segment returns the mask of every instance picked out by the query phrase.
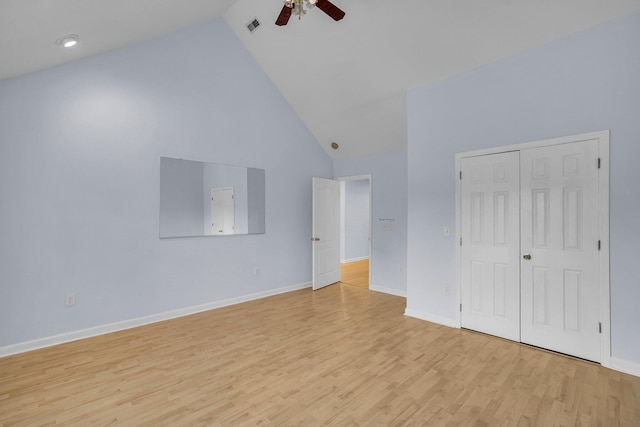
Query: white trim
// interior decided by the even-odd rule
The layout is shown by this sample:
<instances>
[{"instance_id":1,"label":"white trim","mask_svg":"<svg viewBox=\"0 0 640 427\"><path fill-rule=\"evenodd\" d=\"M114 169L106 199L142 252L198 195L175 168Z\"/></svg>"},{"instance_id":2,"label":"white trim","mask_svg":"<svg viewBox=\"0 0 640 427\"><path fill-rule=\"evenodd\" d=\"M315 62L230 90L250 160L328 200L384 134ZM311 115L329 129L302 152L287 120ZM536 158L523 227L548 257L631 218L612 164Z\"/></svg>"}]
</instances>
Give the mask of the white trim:
<instances>
[{"instance_id":1,"label":"white trim","mask_svg":"<svg viewBox=\"0 0 640 427\"><path fill-rule=\"evenodd\" d=\"M358 262L356 261L368 260L369 258L369 256L365 256L363 257L351 258L349 259L341 260L341 263Z\"/></svg>"},{"instance_id":2,"label":"white trim","mask_svg":"<svg viewBox=\"0 0 640 427\"><path fill-rule=\"evenodd\" d=\"M599 279L601 296L600 315L602 326L601 349L601 366L611 367L612 360L611 355L610 289L609 236L609 180L610 160L609 156L610 144L610 130L600 131L556 138L464 152L455 154L455 177L456 183L455 190L456 240L456 262L457 298L459 305L461 301L460 283L461 267L461 251L459 243L460 239L461 221L460 211L461 207L461 186L459 175L461 168L461 159L465 157L472 157L549 146L582 141L598 140L599 154L601 161L601 169L598 175L599 185L599 233L601 241L600 260L600 275ZM456 307L458 325L461 325L460 312Z\"/></svg>"},{"instance_id":3,"label":"white trim","mask_svg":"<svg viewBox=\"0 0 640 427\"><path fill-rule=\"evenodd\" d=\"M407 316L412 317L426 321L446 326L453 328L459 328L455 320L450 318L426 312L406 308L404 314Z\"/></svg>"},{"instance_id":4,"label":"white trim","mask_svg":"<svg viewBox=\"0 0 640 427\"><path fill-rule=\"evenodd\" d=\"M393 295L406 298L406 290L403 290L385 287L372 284L369 288L372 291L374 291Z\"/></svg>"},{"instance_id":5,"label":"white trim","mask_svg":"<svg viewBox=\"0 0 640 427\"><path fill-rule=\"evenodd\" d=\"M632 362L617 358L613 357L610 357L610 368L620 372L635 376L640 377L640 363Z\"/></svg>"},{"instance_id":6,"label":"white trim","mask_svg":"<svg viewBox=\"0 0 640 427\"><path fill-rule=\"evenodd\" d=\"M311 287L311 281L279 288L204 304L141 317L107 324L24 342L0 347L0 358L56 345L124 330L198 313L267 297Z\"/></svg>"},{"instance_id":7,"label":"white trim","mask_svg":"<svg viewBox=\"0 0 640 427\"><path fill-rule=\"evenodd\" d=\"M456 159L464 157L470 157L502 153L512 151L519 151L525 149L537 148L575 142L589 141L595 139L609 141L609 130L600 131L587 133L567 136L543 140L520 143L505 146L482 149L458 153L456 153Z\"/></svg>"},{"instance_id":8,"label":"white trim","mask_svg":"<svg viewBox=\"0 0 640 427\"><path fill-rule=\"evenodd\" d=\"M601 364L606 367L611 367L611 336L610 303L610 250L609 217L610 165L610 132L607 130L598 133L599 147L600 169L598 180L599 180L599 234L601 242L601 248L599 260L599 268L600 274L599 281L601 285L600 292L600 298L601 302L600 311L600 317L602 325L601 348Z\"/></svg>"},{"instance_id":9,"label":"white trim","mask_svg":"<svg viewBox=\"0 0 640 427\"><path fill-rule=\"evenodd\" d=\"M336 177L335 180L342 181L348 181L367 180L371 180L371 174L365 174L361 175L350 176L340 177Z\"/></svg>"},{"instance_id":10,"label":"white trim","mask_svg":"<svg viewBox=\"0 0 640 427\"><path fill-rule=\"evenodd\" d=\"M460 178L462 153L456 153L455 158L455 229L455 245L456 249L455 254L456 271L455 274L456 280L455 293L454 297L457 302L458 307L455 307L456 319L457 328L461 328L461 310L460 308L462 303L461 284L461 272L462 268L461 249L461 239L462 221L461 217L462 195L461 179Z\"/></svg>"}]
</instances>

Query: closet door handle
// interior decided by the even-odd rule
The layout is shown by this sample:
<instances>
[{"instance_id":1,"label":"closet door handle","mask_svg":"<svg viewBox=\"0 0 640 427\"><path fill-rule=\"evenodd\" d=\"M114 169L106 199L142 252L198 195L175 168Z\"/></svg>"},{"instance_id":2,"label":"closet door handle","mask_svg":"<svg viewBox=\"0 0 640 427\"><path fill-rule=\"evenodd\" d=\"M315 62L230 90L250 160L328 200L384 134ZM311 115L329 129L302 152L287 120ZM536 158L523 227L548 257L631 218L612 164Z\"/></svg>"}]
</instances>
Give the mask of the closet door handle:
<instances>
[{"instance_id":1,"label":"closet door handle","mask_svg":"<svg viewBox=\"0 0 640 427\"><path fill-rule=\"evenodd\" d=\"M528 260L532 259L531 258L531 255L528 253L526 253L523 255L523 259Z\"/></svg>"}]
</instances>

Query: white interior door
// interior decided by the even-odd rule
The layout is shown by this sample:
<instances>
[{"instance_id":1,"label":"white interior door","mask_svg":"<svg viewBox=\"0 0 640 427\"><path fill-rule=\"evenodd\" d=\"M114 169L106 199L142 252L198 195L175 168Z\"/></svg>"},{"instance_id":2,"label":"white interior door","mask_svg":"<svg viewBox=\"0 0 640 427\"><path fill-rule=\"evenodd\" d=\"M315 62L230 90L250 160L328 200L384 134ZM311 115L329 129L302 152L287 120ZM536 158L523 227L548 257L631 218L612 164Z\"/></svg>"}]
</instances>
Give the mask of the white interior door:
<instances>
[{"instance_id":1,"label":"white interior door","mask_svg":"<svg viewBox=\"0 0 640 427\"><path fill-rule=\"evenodd\" d=\"M312 248L313 289L316 290L340 281L340 182L332 180L313 177L312 213L313 212Z\"/></svg>"},{"instance_id":2,"label":"white interior door","mask_svg":"<svg viewBox=\"0 0 640 427\"><path fill-rule=\"evenodd\" d=\"M235 234L235 216L234 193L234 187L225 187L223 188L214 188L210 190L211 198L211 226L210 235L218 235Z\"/></svg>"},{"instance_id":3,"label":"white interior door","mask_svg":"<svg viewBox=\"0 0 640 427\"><path fill-rule=\"evenodd\" d=\"M462 250L461 293L462 297L461 322L462 327L476 330L516 341L520 341L520 278L519 265L520 235L519 212L519 152L514 152L463 158L461 164L461 233L463 245Z\"/></svg>"},{"instance_id":4,"label":"white interior door","mask_svg":"<svg viewBox=\"0 0 640 427\"><path fill-rule=\"evenodd\" d=\"M593 140L532 149L521 150L521 205L522 239L521 281L522 303L521 338L523 342L595 361L601 361L601 352L599 316L600 304L599 294L598 177L598 140Z\"/></svg>"}]
</instances>

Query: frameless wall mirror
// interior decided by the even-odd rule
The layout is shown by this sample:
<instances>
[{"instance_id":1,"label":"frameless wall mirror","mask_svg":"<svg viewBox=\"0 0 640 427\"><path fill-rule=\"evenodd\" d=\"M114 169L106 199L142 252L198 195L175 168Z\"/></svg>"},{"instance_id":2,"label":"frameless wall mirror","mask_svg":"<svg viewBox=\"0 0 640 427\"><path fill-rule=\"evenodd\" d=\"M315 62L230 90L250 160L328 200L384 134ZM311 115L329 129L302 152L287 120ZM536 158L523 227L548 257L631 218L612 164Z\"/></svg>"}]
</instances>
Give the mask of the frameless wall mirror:
<instances>
[{"instance_id":1,"label":"frameless wall mirror","mask_svg":"<svg viewBox=\"0 0 640 427\"><path fill-rule=\"evenodd\" d=\"M259 169L161 157L160 162L160 238L249 234L265 234L265 170Z\"/></svg>"}]
</instances>

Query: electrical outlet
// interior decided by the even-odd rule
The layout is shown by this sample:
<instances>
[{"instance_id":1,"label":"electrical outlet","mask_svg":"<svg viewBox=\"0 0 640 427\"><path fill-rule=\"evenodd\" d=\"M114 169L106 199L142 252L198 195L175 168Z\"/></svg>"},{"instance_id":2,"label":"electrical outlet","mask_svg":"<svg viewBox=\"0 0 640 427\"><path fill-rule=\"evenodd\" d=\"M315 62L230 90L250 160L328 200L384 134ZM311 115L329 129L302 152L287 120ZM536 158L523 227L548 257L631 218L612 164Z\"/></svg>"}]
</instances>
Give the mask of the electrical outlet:
<instances>
[{"instance_id":1,"label":"electrical outlet","mask_svg":"<svg viewBox=\"0 0 640 427\"><path fill-rule=\"evenodd\" d=\"M254 275L256 276L260 276L261 272L260 267L254 267Z\"/></svg>"},{"instance_id":2,"label":"electrical outlet","mask_svg":"<svg viewBox=\"0 0 640 427\"><path fill-rule=\"evenodd\" d=\"M445 294L449 294L450 288L448 284L445 284L444 287L444 292Z\"/></svg>"},{"instance_id":3,"label":"electrical outlet","mask_svg":"<svg viewBox=\"0 0 640 427\"><path fill-rule=\"evenodd\" d=\"M444 237L445 236L447 237L450 236L451 232L451 230L449 226L445 226L443 230Z\"/></svg>"},{"instance_id":4,"label":"electrical outlet","mask_svg":"<svg viewBox=\"0 0 640 427\"><path fill-rule=\"evenodd\" d=\"M65 295L65 306L74 306L76 303L76 297L75 293L69 293Z\"/></svg>"}]
</instances>

